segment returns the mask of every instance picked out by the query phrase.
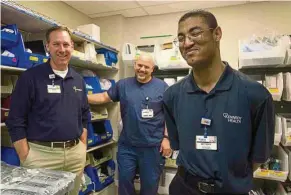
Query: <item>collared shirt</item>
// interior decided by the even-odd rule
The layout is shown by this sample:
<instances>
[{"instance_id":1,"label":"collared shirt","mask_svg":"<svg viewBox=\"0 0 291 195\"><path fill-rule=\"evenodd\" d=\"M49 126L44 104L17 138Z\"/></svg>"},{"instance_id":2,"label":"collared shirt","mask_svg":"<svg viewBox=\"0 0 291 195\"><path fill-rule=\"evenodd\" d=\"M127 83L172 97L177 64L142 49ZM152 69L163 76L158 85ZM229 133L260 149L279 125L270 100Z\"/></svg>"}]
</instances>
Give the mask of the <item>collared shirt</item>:
<instances>
[{"instance_id":1,"label":"collared shirt","mask_svg":"<svg viewBox=\"0 0 291 195\"><path fill-rule=\"evenodd\" d=\"M87 128L89 108L85 88L85 83L82 77L69 66L68 72L65 78L62 78L54 73L48 61L47 63L42 64L23 72L18 80L16 87L12 95L11 105L8 118L6 122L11 138L13 142L26 138L30 141L65 141L75 139L80 137L83 131L83 128ZM60 87L52 91L52 86Z\"/></svg>"},{"instance_id":2,"label":"collared shirt","mask_svg":"<svg viewBox=\"0 0 291 195\"><path fill-rule=\"evenodd\" d=\"M109 89L108 94L112 101L120 101L121 117L122 117L123 127L119 140L119 142L128 145L139 147L143 147L156 146L160 145L163 137L165 126L163 107L162 104L163 94L167 87L167 84L163 81L156 78L152 78L150 82L142 84L137 81L135 77L123 79L118 81L115 86ZM142 118L142 110L147 108L153 110L154 117L150 118Z\"/></svg>"},{"instance_id":3,"label":"collared shirt","mask_svg":"<svg viewBox=\"0 0 291 195\"><path fill-rule=\"evenodd\" d=\"M252 81L244 75L234 70L227 64L223 74L213 90L208 93L201 90L197 85L193 77L193 73L189 75L184 79L172 86L165 92L164 97L165 118L172 148L179 151L177 162L178 166L184 166L190 173L198 175L204 178L210 178L215 180L225 193L247 193L252 187L252 175L253 177L252 163L264 163L270 155L274 140L274 111L273 107L272 96L264 86L254 81ZM217 150L197 150L195 144L195 139L197 135L203 136L204 130L200 120L203 117L211 119L211 126L207 128L208 136L217 136Z\"/></svg>"}]
</instances>

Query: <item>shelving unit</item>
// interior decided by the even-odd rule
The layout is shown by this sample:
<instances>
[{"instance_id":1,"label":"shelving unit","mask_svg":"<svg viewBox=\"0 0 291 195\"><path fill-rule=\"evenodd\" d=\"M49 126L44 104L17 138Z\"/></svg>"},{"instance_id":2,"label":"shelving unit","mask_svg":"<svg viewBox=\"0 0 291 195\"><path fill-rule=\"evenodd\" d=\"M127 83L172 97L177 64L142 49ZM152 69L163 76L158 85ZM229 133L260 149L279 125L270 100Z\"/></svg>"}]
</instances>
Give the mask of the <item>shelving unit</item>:
<instances>
[{"instance_id":1,"label":"shelving unit","mask_svg":"<svg viewBox=\"0 0 291 195\"><path fill-rule=\"evenodd\" d=\"M18 28L21 32L43 38L44 38L45 31L54 26L66 26L53 19L36 12L25 7L21 5L16 2L10 1L1 1L1 25L16 24ZM102 64L79 58L80 57L72 56L70 63L76 71L88 70L92 71L98 75L99 77L117 80L119 79L118 64L115 67ZM118 104L114 103L103 104L102 106L106 107L108 111L108 118L111 122L112 127L113 131L113 139L96 146L87 148L87 153L93 152L97 150L101 150L106 147L113 151L117 150L116 149L116 141L118 138L118 133L117 129L119 110ZM93 40L92 37L74 29L69 29L72 33L72 40L76 43L83 43L81 42L93 43L96 49L104 48L116 53L120 52L117 49L100 42ZM0 65L2 75L8 74L11 75L19 75L27 69L22 68ZM95 195L111 195L115 194L115 187L114 182L101 191L92 193ZM6 135L1 137L6 139L9 138L8 132L5 123L1 123L1 135ZM11 145L11 141L5 139L6 145ZM106 120L104 119L98 119L91 122L96 122ZM27 36L26 39L35 38L32 36Z\"/></svg>"},{"instance_id":2,"label":"shelving unit","mask_svg":"<svg viewBox=\"0 0 291 195\"><path fill-rule=\"evenodd\" d=\"M257 188L259 186L263 188L270 185L270 181L275 188L280 182L284 183L288 178L288 174L291 175L290 170L291 166L290 165L291 159L287 151L287 148L282 145L280 142L278 146L274 145L272 153L276 158L281 160L280 163L281 170L279 171L269 170L265 170L260 168L254 171L254 179L259 180ZM265 80L265 75L273 75L283 72L281 73L291 72L291 66L285 65L272 65L274 66L269 66L247 67L239 68L239 71L255 79ZM273 101L274 106L275 110L275 113L284 116L291 116L291 102L289 101L279 100L281 101ZM276 125L276 132L278 127L283 124L280 123ZM275 123L278 123L277 119ZM291 179L290 175L288 179ZM281 121L281 117L279 120ZM280 139L281 142L281 136ZM279 142L279 140L276 141Z\"/></svg>"}]
</instances>

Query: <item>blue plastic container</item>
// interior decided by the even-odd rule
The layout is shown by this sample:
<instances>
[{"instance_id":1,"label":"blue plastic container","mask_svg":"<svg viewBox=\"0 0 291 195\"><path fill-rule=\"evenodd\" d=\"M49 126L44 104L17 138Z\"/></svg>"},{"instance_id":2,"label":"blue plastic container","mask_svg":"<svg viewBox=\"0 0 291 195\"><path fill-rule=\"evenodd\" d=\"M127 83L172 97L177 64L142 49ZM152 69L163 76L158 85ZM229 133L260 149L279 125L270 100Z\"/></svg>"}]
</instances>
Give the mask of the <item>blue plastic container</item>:
<instances>
[{"instance_id":1,"label":"blue plastic container","mask_svg":"<svg viewBox=\"0 0 291 195\"><path fill-rule=\"evenodd\" d=\"M15 149L13 148L7 147L3 147L2 145L1 150L1 161L3 161L7 163L8 164L16 166L20 166L20 161Z\"/></svg>"},{"instance_id":2,"label":"blue plastic container","mask_svg":"<svg viewBox=\"0 0 291 195\"><path fill-rule=\"evenodd\" d=\"M102 92L99 80L100 79L96 76L97 77L83 77L87 86L86 88L87 94L91 94L100 93Z\"/></svg>"}]
</instances>

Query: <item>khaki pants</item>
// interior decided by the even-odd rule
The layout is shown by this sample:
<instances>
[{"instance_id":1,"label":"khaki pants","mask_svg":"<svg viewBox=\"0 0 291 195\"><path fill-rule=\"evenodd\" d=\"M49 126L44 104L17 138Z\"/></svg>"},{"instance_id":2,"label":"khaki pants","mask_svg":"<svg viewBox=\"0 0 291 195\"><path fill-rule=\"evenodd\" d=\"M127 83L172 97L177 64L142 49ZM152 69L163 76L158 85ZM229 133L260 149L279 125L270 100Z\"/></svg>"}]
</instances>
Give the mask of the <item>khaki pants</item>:
<instances>
[{"instance_id":1,"label":"khaki pants","mask_svg":"<svg viewBox=\"0 0 291 195\"><path fill-rule=\"evenodd\" d=\"M84 168L86 161L86 147L84 143L80 141L77 145L73 147L64 149L65 148L53 148L36 144L30 142L28 143L30 148L28 155L24 162L22 164L23 167L30 168L46 168L56 170L60 170L70 172L77 174L74 189L68 194L73 195L78 195L80 188L81 179Z\"/></svg>"}]
</instances>

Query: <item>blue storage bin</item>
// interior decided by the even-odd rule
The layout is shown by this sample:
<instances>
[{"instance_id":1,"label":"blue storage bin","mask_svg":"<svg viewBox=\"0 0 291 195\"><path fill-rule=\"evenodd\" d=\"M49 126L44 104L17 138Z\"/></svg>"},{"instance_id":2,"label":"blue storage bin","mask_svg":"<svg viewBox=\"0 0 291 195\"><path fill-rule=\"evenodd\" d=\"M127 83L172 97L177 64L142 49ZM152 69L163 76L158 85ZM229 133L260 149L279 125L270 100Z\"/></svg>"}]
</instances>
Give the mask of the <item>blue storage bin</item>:
<instances>
[{"instance_id":1,"label":"blue storage bin","mask_svg":"<svg viewBox=\"0 0 291 195\"><path fill-rule=\"evenodd\" d=\"M87 94L91 94L100 93L102 92L99 80L100 79L96 76L97 77L83 77L85 81L86 85L86 88Z\"/></svg>"},{"instance_id":2,"label":"blue storage bin","mask_svg":"<svg viewBox=\"0 0 291 195\"><path fill-rule=\"evenodd\" d=\"M92 167L94 166L88 165L85 169L85 171L95 185L95 191L100 191L109 185L114 182L115 166L115 164L113 160L110 160L106 162L97 167ZM102 171L101 172L105 177L102 178L98 176L98 171Z\"/></svg>"},{"instance_id":3,"label":"blue storage bin","mask_svg":"<svg viewBox=\"0 0 291 195\"><path fill-rule=\"evenodd\" d=\"M97 142L96 137L94 133L94 129L93 126L91 122L89 122L88 124L87 131L88 129L87 136L87 143L88 147L97 145Z\"/></svg>"},{"instance_id":4,"label":"blue storage bin","mask_svg":"<svg viewBox=\"0 0 291 195\"><path fill-rule=\"evenodd\" d=\"M97 54L103 54L105 58L106 65L108 66L112 66L112 63L116 64L118 60L117 53L114 52L104 48L100 48L102 49L98 49L96 50Z\"/></svg>"},{"instance_id":5,"label":"blue storage bin","mask_svg":"<svg viewBox=\"0 0 291 195\"><path fill-rule=\"evenodd\" d=\"M26 68L27 69L31 68L40 64L43 64L44 59L48 59L47 57L42 55L36 54L25 52L24 51L23 55L21 55L19 56L19 60L18 67L22 68Z\"/></svg>"},{"instance_id":6,"label":"blue storage bin","mask_svg":"<svg viewBox=\"0 0 291 195\"><path fill-rule=\"evenodd\" d=\"M18 63L18 59L16 57L12 57L2 56L1 54L1 64L4 65L9 66L16 67Z\"/></svg>"},{"instance_id":7,"label":"blue storage bin","mask_svg":"<svg viewBox=\"0 0 291 195\"><path fill-rule=\"evenodd\" d=\"M94 188L95 190L95 184L90 177L89 177L87 171L86 173L86 169L87 165L84 170L84 174L86 174L90 179L91 180L90 184L87 185L85 189L81 189L79 192L79 195L85 195L95 191Z\"/></svg>"},{"instance_id":8,"label":"blue storage bin","mask_svg":"<svg viewBox=\"0 0 291 195\"><path fill-rule=\"evenodd\" d=\"M1 47L6 49L9 48L14 47L18 44L19 38L19 33L16 25L8 25L4 26L1 26ZM2 31L5 29L9 29L7 30L12 32L10 32Z\"/></svg>"},{"instance_id":9,"label":"blue storage bin","mask_svg":"<svg viewBox=\"0 0 291 195\"><path fill-rule=\"evenodd\" d=\"M7 163L8 164L16 166L20 166L20 161L15 149L13 148L7 147L3 147L2 145L1 150L1 161L3 161Z\"/></svg>"},{"instance_id":10,"label":"blue storage bin","mask_svg":"<svg viewBox=\"0 0 291 195\"><path fill-rule=\"evenodd\" d=\"M113 135L113 132L112 127L110 121L111 120L105 120L103 121L98 121L91 123L90 128L92 128L94 133L94 140L96 145L101 144L111 139Z\"/></svg>"},{"instance_id":11,"label":"blue storage bin","mask_svg":"<svg viewBox=\"0 0 291 195\"><path fill-rule=\"evenodd\" d=\"M26 52L22 36L20 32L18 31L17 27L14 23L13 25L2 26L1 29L1 50L4 51L6 50L15 55L16 61L18 67L27 69L43 63L44 59L48 59L47 58L46 56L37 54L31 53ZM5 57L1 55L1 60L3 65L4 64L10 66L16 66L15 63L15 59L9 59L9 57ZM9 29L14 32L12 33L2 31L3 28Z\"/></svg>"}]
</instances>

